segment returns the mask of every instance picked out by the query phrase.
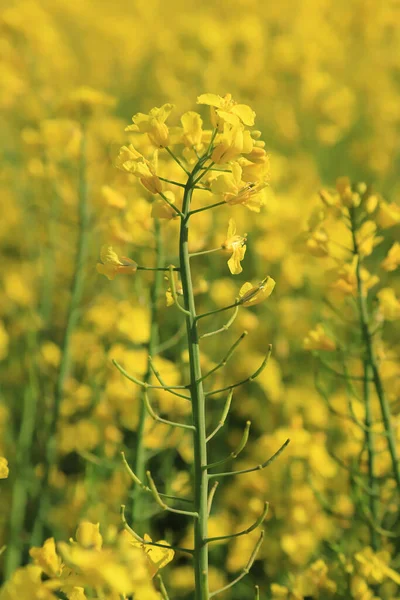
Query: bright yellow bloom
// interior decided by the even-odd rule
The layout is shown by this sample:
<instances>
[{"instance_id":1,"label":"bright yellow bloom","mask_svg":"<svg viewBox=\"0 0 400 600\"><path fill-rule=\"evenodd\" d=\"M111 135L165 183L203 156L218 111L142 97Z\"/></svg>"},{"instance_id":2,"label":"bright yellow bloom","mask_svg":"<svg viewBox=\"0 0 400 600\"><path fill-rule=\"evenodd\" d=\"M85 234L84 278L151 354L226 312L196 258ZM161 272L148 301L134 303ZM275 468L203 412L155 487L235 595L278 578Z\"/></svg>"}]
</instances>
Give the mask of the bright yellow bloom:
<instances>
[{"instance_id":1,"label":"bright yellow bloom","mask_svg":"<svg viewBox=\"0 0 400 600\"><path fill-rule=\"evenodd\" d=\"M131 542L134 547L141 548L146 554L148 560L150 577L154 577L158 570L164 567L173 560L175 553L172 548L163 548L154 546L135 540ZM148 534L144 534L144 542L152 542L151 538ZM156 543L168 546L168 542L164 540L158 540Z\"/></svg>"},{"instance_id":2,"label":"bright yellow bloom","mask_svg":"<svg viewBox=\"0 0 400 600\"><path fill-rule=\"evenodd\" d=\"M71 591L68 595L68 600L87 600L87 597L84 591L84 588L79 586L74 586Z\"/></svg>"},{"instance_id":3,"label":"bright yellow bloom","mask_svg":"<svg viewBox=\"0 0 400 600\"><path fill-rule=\"evenodd\" d=\"M389 552L385 551L382 551L375 553L371 547L365 547L362 551L355 554L355 558L358 564L357 568L359 573L367 580L367 582L373 585L382 583L385 579L390 579L398 585L400 585L400 574L388 566L391 559Z\"/></svg>"},{"instance_id":4,"label":"bright yellow bloom","mask_svg":"<svg viewBox=\"0 0 400 600\"><path fill-rule=\"evenodd\" d=\"M370 220L364 222L358 230L356 234L356 239L359 252L359 256L365 257L370 255L375 247L383 240L383 237L377 237L375 236L377 228L376 223Z\"/></svg>"},{"instance_id":5,"label":"bright yellow bloom","mask_svg":"<svg viewBox=\"0 0 400 600\"><path fill-rule=\"evenodd\" d=\"M243 270L240 263L244 258L246 250L246 235L242 236L236 234L236 224L233 218L230 218L228 227L227 238L221 247L227 251L232 252L232 255L228 261L228 266L230 270L231 274L240 274Z\"/></svg>"},{"instance_id":6,"label":"bright yellow bloom","mask_svg":"<svg viewBox=\"0 0 400 600\"><path fill-rule=\"evenodd\" d=\"M255 305L260 303L267 299L271 295L276 283L271 277L268 276L257 285L253 286L250 282L246 282L241 288L239 292L240 304L246 307Z\"/></svg>"},{"instance_id":7,"label":"bright yellow bloom","mask_svg":"<svg viewBox=\"0 0 400 600\"><path fill-rule=\"evenodd\" d=\"M214 148L211 157L212 161L217 164L225 164L237 158L242 154L251 153L253 146L253 141L251 137L250 132L245 130L241 124L233 126L228 124L224 125L223 132L217 135Z\"/></svg>"},{"instance_id":8,"label":"bright yellow bloom","mask_svg":"<svg viewBox=\"0 0 400 600\"><path fill-rule=\"evenodd\" d=\"M329 256L329 252L328 243L329 239L325 229L319 228L310 233L306 243L308 251L314 256L319 257L324 257Z\"/></svg>"},{"instance_id":9,"label":"bright yellow bloom","mask_svg":"<svg viewBox=\"0 0 400 600\"><path fill-rule=\"evenodd\" d=\"M146 159L131 144L128 146L123 146L120 151L116 161L116 167L137 177L145 188L153 194L159 194L162 190L162 184L156 173L157 158L157 154L155 154L152 162Z\"/></svg>"},{"instance_id":10,"label":"bright yellow bloom","mask_svg":"<svg viewBox=\"0 0 400 600\"><path fill-rule=\"evenodd\" d=\"M202 128L203 122L200 115L194 111L190 111L183 114L181 118L182 128L183 128L182 135L182 140L185 146L190 147L195 147L196 149L200 149L202 145L203 132Z\"/></svg>"},{"instance_id":11,"label":"bright yellow bloom","mask_svg":"<svg viewBox=\"0 0 400 600\"><path fill-rule=\"evenodd\" d=\"M56 552L56 548L54 538L49 538L44 543L42 547L32 547L29 551L30 556L33 558L35 564L42 568L44 573L50 577L56 577L61 574L62 566L62 561Z\"/></svg>"},{"instance_id":12,"label":"bright yellow bloom","mask_svg":"<svg viewBox=\"0 0 400 600\"><path fill-rule=\"evenodd\" d=\"M390 249L385 259L382 261L381 266L384 270L389 271L395 271L400 264L400 242L395 242Z\"/></svg>"},{"instance_id":13,"label":"bright yellow bloom","mask_svg":"<svg viewBox=\"0 0 400 600\"><path fill-rule=\"evenodd\" d=\"M45 582L42 582L42 569L35 565L30 565L16 570L2 588L0 592L0 600L57 600L57 598L48 588Z\"/></svg>"},{"instance_id":14,"label":"bright yellow bloom","mask_svg":"<svg viewBox=\"0 0 400 600\"><path fill-rule=\"evenodd\" d=\"M336 349L336 345L334 341L327 335L324 328L322 324L318 324L313 330L309 331L307 335L304 340L303 345L304 349L309 350L316 350L333 351Z\"/></svg>"},{"instance_id":15,"label":"bright yellow bloom","mask_svg":"<svg viewBox=\"0 0 400 600\"><path fill-rule=\"evenodd\" d=\"M385 320L391 321L396 320L400 318L400 300L396 296L394 290L391 288L382 288L377 294L379 301L380 308L383 314Z\"/></svg>"},{"instance_id":16,"label":"bright yellow bloom","mask_svg":"<svg viewBox=\"0 0 400 600\"><path fill-rule=\"evenodd\" d=\"M115 276L119 273L132 274L136 272L137 268L137 263L130 259L125 257L119 258L117 254L112 247L113 246L103 245L100 252L101 263L97 263L96 269L98 273L105 275L109 280L113 280Z\"/></svg>"},{"instance_id":17,"label":"bright yellow bloom","mask_svg":"<svg viewBox=\"0 0 400 600\"><path fill-rule=\"evenodd\" d=\"M168 127L165 123L174 106L168 103L160 107L161 108L156 107L150 110L149 114L137 113L131 118L134 124L125 128L125 131L131 131L143 133L147 133L152 144L158 148L164 148L170 144Z\"/></svg>"},{"instance_id":18,"label":"bright yellow bloom","mask_svg":"<svg viewBox=\"0 0 400 600\"><path fill-rule=\"evenodd\" d=\"M357 282L356 270L358 258L356 255L351 263L346 263L337 269L338 279L331 285L331 289L338 291L346 295L355 295L358 289ZM364 295L366 295L369 289L375 286L379 281L379 277L375 275L371 275L368 270L363 267L360 269L363 291Z\"/></svg>"},{"instance_id":19,"label":"bright yellow bloom","mask_svg":"<svg viewBox=\"0 0 400 600\"><path fill-rule=\"evenodd\" d=\"M232 173L225 173L217 177L211 184L211 189L213 193L220 196L226 202L231 205L241 204L255 212L260 212L260 207L264 205L266 201L263 191L267 186L267 182L263 181L252 183L247 183L242 180L242 169L238 163L234 162L231 166Z\"/></svg>"},{"instance_id":20,"label":"bright yellow bloom","mask_svg":"<svg viewBox=\"0 0 400 600\"><path fill-rule=\"evenodd\" d=\"M232 125L236 125L242 123L247 126L253 126L255 119L255 113L249 106L242 104L237 104L232 98L231 94L227 94L223 97L210 93L200 95L197 99L197 103L210 106L211 110L211 120L214 127L220 128L224 123L228 123Z\"/></svg>"},{"instance_id":21,"label":"bright yellow bloom","mask_svg":"<svg viewBox=\"0 0 400 600\"><path fill-rule=\"evenodd\" d=\"M394 202L390 203L384 201L379 202L379 208L376 220L379 226L385 229L396 225L400 223L400 206Z\"/></svg>"},{"instance_id":22,"label":"bright yellow bloom","mask_svg":"<svg viewBox=\"0 0 400 600\"><path fill-rule=\"evenodd\" d=\"M6 458L2 457L0 457L0 479L4 479L8 477L9 473L8 462Z\"/></svg>"},{"instance_id":23,"label":"bright yellow bloom","mask_svg":"<svg viewBox=\"0 0 400 600\"><path fill-rule=\"evenodd\" d=\"M88 521L82 521L79 525L76 532L76 539L79 544L84 547L99 550L102 548L103 541L102 537L100 533L100 524L98 523L95 524Z\"/></svg>"}]
</instances>

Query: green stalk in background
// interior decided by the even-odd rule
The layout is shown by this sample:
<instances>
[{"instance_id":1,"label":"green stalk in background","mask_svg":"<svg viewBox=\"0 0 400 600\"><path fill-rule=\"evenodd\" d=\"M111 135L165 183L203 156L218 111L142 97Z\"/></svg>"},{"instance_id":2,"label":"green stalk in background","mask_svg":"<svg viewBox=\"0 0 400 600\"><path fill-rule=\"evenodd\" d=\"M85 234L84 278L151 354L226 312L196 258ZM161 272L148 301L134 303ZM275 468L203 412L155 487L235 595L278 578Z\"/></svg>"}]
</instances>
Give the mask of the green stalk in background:
<instances>
[{"instance_id":1,"label":"green stalk in background","mask_svg":"<svg viewBox=\"0 0 400 600\"><path fill-rule=\"evenodd\" d=\"M382 382L375 353L373 341L373 337L370 330L370 319L365 295L363 292L363 285L361 275L361 260L357 243L356 234L356 223L355 208L350 209L351 227L354 250L354 254L358 257L356 269L358 292L359 311L363 342L365 347L365 363L368 373L372 374L372 377L379 402L386 435L387 437L389 453L391 458L393 475L400 493L400 465L397 454L395 433L393 427L391 411ZM364 373L364 379L368 376ZM366 412L370 410L366 408Z\"/></svg>"},{"instance_id":2,"label":"green stalk in background","mask_svg":"<svg viewBox=\"0 0 400 600\"><path fill-rule=\"evenodd\" d=\"M85 266L88 244L88 224L89 220L88 197L87 164L87 136L85 124L81 124L81 141L78 174L78 234L76 258L66 325L61 346L61 359L55 389L53 406L46 440L44 473L39 503L32 534L31 545L40 545L43 541L43 533L46 521L46 513L49 507L49 498L50 494L49 483L51 472L56 463L57 457L56 439L57 427L64 388L70 365L71 337L77 324L79 308L84 289L85 275Z\"/></svg>"},{"instance_id":3,"label":"green stalk in background","mask_svg":"<svg viewBox=\"0 0 400 600\"><path fill-rule=\"evenodd\" d=\"M368 307L367 308L366 295L363 283L361 276L360 257L356 234L356 229L354 209L350 211L351 223L351 229L354 255L357 256L356 276L357 280L357 300L359 315L360 326L365 353L363 359L363 394L365 409L365 426L364 431L368 457L368 466L369 508L373 522L369 523L371 545L374 550L377 550L379 545L379 537L374 523L377 524L379 519L378 514L379 507L378 486L378 481L375 472L375 465L376 455L374 438L371 401L370 384L373 374L371 360L371 355L372 347L370 343Z\"/></svg>"},{"instance_id":4,"label":"green stalk in background","mask_svg":"<svg viewBox=\"0 0 400 600\"><path fill-rule=\"evenodd\" d=\"M11 502L11 510L9 518L9 528L8 541L5 554L4 577L6 581L23 562L24 543L23 536L29 490L32 485L33 469L31 459L31 452L34 434L38 401L40 394L37 378L37 366L31 358L28 365L28 384L25 388L24 393L20 429L17 442L15 462L15 471ZM28 334L28 341L29 353L31 357L35 356L37 339L35 333Z\"/></svg>"},{"instance_id":5,"label":"green stalk in background","mask_svg":"<svg viewBox=\"0 0 400 600\"><path fill-rule=\"evenodd\" d=\"M154 278L150 290L150 332L148 344L148 356L147 369L143 381L149 384L152 373L151 358L154 354L159 340L158 329L158 301L162 284L162 270L157 269L161 269L164 263L162 236L160 224L158 219L154 219L154 229L156 260ZM143 387L140 391L140 399L139 418L132 463L134 472L138 475L139 479L143 481L145 477L146 467L146 451L144 445L144 435L147 412L145 397L146 390ZM135 486L132 505L132 524L140 533L144 533L148 531L147 520L143 518L144 512L144 492L140 487Z\"/></svg>"}]
</instances>

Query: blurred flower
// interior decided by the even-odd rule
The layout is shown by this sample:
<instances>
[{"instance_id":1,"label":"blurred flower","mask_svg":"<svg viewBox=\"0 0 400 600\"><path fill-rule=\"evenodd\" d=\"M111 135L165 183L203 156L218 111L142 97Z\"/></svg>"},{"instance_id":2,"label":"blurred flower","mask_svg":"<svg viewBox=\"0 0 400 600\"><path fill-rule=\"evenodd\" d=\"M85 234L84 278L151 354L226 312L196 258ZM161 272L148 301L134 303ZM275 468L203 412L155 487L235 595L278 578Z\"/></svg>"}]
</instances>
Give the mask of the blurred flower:
<instances>
[{"instance_id":1,"label":"blurred flower","mask_svg":"<svg viewBox=\"0 0 400 600\"><path fill-rule=\"evenodd\" d=\"M318 324L315 328L308 333L304 340L303 345L304 349L309 350L317 350L332 351L336 350L336 345L334 341L327 335L324 328L322 324Z\"/></svg>"},{"instance_id":2,"label":"blurred flower","mask_svg":"<svg viewBox=\"0 0 400 600\"><path fill-rule=\"evenodd\" d=\"M382 261L381 266L384 270L389 271L395 271L400 264L400 242L395 242L390 249L385 259Z\"/></svg>"},{"instance_id":3,"label":"blurred flower","mask_svg":"<svg viewBox=\"0 0 400 600\"><path fill-rule=\"evenodd\" d=\"M60 558L57 554L54 538L49 538L44 543L42 547L32 547L29 551L30 556L33 558L35 564L39 566L48 577L56 577L61 574L62 566L62 562Z\"/></svg>"},{"instance_id":4,"label":"blurred flower","mask_svg":"<svg viewBox=\"0 0 400 600\"><path fill-rule=\"evenodd\" d=\"M371 547L365 547L363 550L355 554L355 559L357 563L357 570L370 584L375 585L381 583L387 578L392 580L398 585L400 585L400 574L396 571L389 567L391 557L389 552L385 551L374 552Z\"/></svg>"},{"instance_id":5,"label":"blurred flower","mask_svg":"<svg viewBox=\"0 0 400 600\"><path fill-rule=\"evenodd\" d=\"M396 296L395 291L391 288L382 288L377 294L379 301L379 305L382 312L385 320L390 321L396 320L400 318L400 300Z\"/></svg>"},{"instance_id":6,"label":"blurred flower","mask_svg":"<svg viewBox=\"0 0 400 600\"><path fill-rule=\"evenodd\" d=\"M118 273L131 274L135 273L137 269L137 264L131 259L124 257L119 258L117 254L112 247L113 246L103 245L100 252L101 263L97 263L97 269L98 273L105 275L109 280L113 280Z\"/></svg>"},{"instance_id":7,"label":"blurred flower","mask_svg":"<svg viewBox=\"0 0 400 600\"><path fill-rule=\"evenodd\" d=\"M162 183L156 174L157 158L157 154L154 154L152 162L146 159L131 145L121 147L116 163L116 166L122 170L138 177L144 187L153 194L159 194L162 190Z\"/></svg>"},{"instance_id":8,"label":"blurred flower","mask_svg":"<svg viewBox=\"0 0 400 600\"><path fill-rule=\"evenodd\" d=\"M7 459L1 456L0 457L0 479L5 479L8 477L9 473L8 463Z\"/></svg>"},{"instance_id":9,"label":"blurred flower","mask_svg":"<svg viewBox=\"0 0 400 600\"><path fill-rule=\"evenodd\" d=\"M396 225L400 223L400 206L394 202L388 203L382 200L379 204L379 208L378 213L376 219L377 223L380 227L384 229L389 228Z\"/></svg>"}]
</instances>

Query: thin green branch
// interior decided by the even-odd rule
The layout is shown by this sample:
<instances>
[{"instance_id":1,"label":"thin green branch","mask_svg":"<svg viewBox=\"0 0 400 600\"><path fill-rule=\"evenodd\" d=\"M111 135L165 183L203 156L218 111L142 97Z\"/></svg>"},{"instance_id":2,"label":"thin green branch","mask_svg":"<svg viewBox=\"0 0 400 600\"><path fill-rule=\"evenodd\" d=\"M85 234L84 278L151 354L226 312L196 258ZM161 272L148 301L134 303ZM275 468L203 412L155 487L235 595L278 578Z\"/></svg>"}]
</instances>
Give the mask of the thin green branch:
<instances>
[{"instance_id":1,"label":"thin green branch","mask_svg":"<svg viewBox=\"0 0 400 600\"><path fill-rule=\"evenodd\" d=\"M160 354L166 350L169 349L175 345L181 340L184 335L186 331L186 326L184 322L176 333L168 339L160 343L154 351L152 355Z\"/></svg>"},{"instance_id":2,"label":"thin green branch","mask_svg":"<svg viewBox=\"0 0 400 600\"><path fill-rule=\"evenodd\" d=\"M125 505L120 505L120 514L122 523L125 530L131 534L134 539L144 545L148 545L150 546L168 549L172 549L179 552L187 553L193 555L193 550L174 545L165 544L161 544L157 542L149 541L145 540L140 536L128 525L125 514Z\"/></svg>"},{"instance_id":3,"label":"thin green branch","mask_svg":"<svg viewBox=\"0 0 400 600\"><path fill-rule=\"evenodd\" d=\"M160 594L161 594L163 600L170 600L165 586L161 575L159 573L156 578L158 582Z\"/></svg>"},{"instance_id":4,"label":"thin green branch","mask_svg":"<svg viewBox=\"0 0 400 600\"><path fill-rule=\"evenodd\" d=\"M161 374L159 372L156 368L154 364L151 356L149 355L148 360L149 358L149 363L152 371L162 387L174 395L185 399L189 399L190 401L190 397L184 394L183 394L176 392L170 388L168 386L164 381L162 378ZM186 390L189 386L185 386Z\"/></svg>"},{"instance_id":5,"label":"thin green branch","mask_svg":"<svg viewBox=\"0 0 400 600\"><path fill-rule=\"evenodd\" d=\"M207 505L208 509L208 515L210 515L212 507L213 500L219 483L218 481L215 481L210 490L208 497L208 501Z\"/></svg>"},{"instance_id":6,"label":"thin green branch","mask_svg":"<svg viewBox=\"0 0 400 600\"><path fill-rule=\"evenodd\" d=\"M172 158L182 169L184 171L186 175L189 175L189 171L186 168L182 163L180 159L175 155L169 147L165 147L165 150L169 153Z\"/></svg>"},{"instance_id":7,"label":"thin green branch","mask_svg":"<svg viewBox=\"0 0 400 600\"><path fill-rule=\"evenodd\" d=\"M207 465L205 468L210 469L225 463L232 459L236 459L238 455L242 452L246 445L248 441L251 423L250 421L247 421L245 425L245 429L244 429L241 440L238 446L235 451L231 452L229 456L225 458L215 462Z\"/></svg>"},{"instance_id":8,"label":"thin green branch","mask_svg":"<svg viewBox=\"0 0 400 600\"><path fill-rule=\"evenodd\" d=\"M245 535L250 533L262 524L268 512L269 507L269 503L265 501L264 507L262 512L257 519L252 525L245 529L233 534L221 536L212 537L207 539L207 543L209 543L224 540L228 540Z\"/></svg>"},{"instance_id":9,"label":"thin green branch","mask_svg":"<svg viewBox=\"0 0 400 600\"><path fill-rule=\"evenodd\" d=\"M190 311L186 309L179 303L177 294L176 289L175 281L173 273L174 268L171 264L169 268L170 270L169 278L170 282L170 287L171 291L175 304L180 311L186 316L190 315Z\"/></svg>"},{"instance_id":10,"label":"thin green branch","mask_svg":"<svg viewBox=\"0 0 400 600\"><path fill-rule=\"evenodd\" d=\"M248 335L248 331L244 331L234 343L229 350L225 356L216 366L203 376L202 380L204 380L221 368L225 367L227 363L243 339Z\"/></svg>"},{"instance_id":11,"label":"thin green branch","mask_svg":"<svg viewBox=\"0 0 400 600\"><path fill-rule=\"evenodd\" d=\"M236 300L233 304L217 309L198 315L196 315L196 321L198 321L203 318L217 314L223 312L232 308L236 308L237 306L241 304L240 300Z\"/></svg>"},{"instance_id":12,"label":"thin green branch","mask_svg":"<svg viewBox=\"0 0 400 600\"><path fill-rule=\"evenodd\" d=\"M196 209L190 211L188 217L193 216L194 214L209 210L222 205L226 205L226 202L224 201L219 201L219 202Z\"/></svg>"},{"instance_id":13,"label":"thin green branch","mask_svg":"<svg viewBox=\"0 0 400 600\"><path fill-rule=\"evenodd\" d=\"M223 592L229 589L235 585L248 574L254 563L264 538L264 532L261 532L260 536L255 546L247 564L238 577L237 577L231 582L225 586L209 594L209 598L211 598L218 594Z\"/></svg>"},{"instance_id":14,"label":"thin green branch","mask_svg":"<svg viewBox=\"0 0 400 600\"><path fill-rule=\"evenodd\" d=\"M144 395L145 405L148 413L152 419L156 422L162 423L168 425L172 427L180 428L188 430L193 430L194 426L189 424L185 424L171 421L163 418L158 415L153 409L150 402L146 388L143 392Z\"/></svg>"},{"instance_id":15,"label":"thin green branch","mask_svg":"<svg viewBox=\"0 0 400 600\"><path fill-rule=\"evenodd\" d=\"M159 194L164 201L169 205L171 209L173 209L176 214L181 218L183 218L183 214L182 213L166 196L166 195L161 192L159 192Z\"/></svg>"},{"instance_id":16,"label":"thin green branch","mask_svg":"<svg viewBox=\"0 0 400 600\"><path fill-rule=\"evenodd\" d=\"M222 246L220 246L220 247L208 250L206 250L198 252L190 253L189 256L191 258L197 256L209 254L217 252L222 250Z\"/></svg>"},{"instance_id":17,"label":"thin green branch","mask_svg":"<svg viewBox=\"0 0 400 600\"><path fill-rule=\"evenodd\" d=\"M215 164L214 161L211 161L209 165L205 168L204 169L202 173L200 173L196 179L194 179L193 183L193 187L197 185L197 184L210 170L214 165Z\"/></svg>"},{"instance_id":18,"label":"thin green branch","mask_svg":"<svg viewBox=\"0 0 400 600\"><path fill-rule=\"evenodd\" d=\"M252 472L266 468L276 459L277 459L284 450L288 445L290 443L290 439L287 439L277 451L267 460L263 463L251 468L235 471L220 473L209 474L208 477L209 479L214 478L218 478L230 476L234 476L238 475Z\"/></svg>"},{"instance_id":19,"label":"thin green branch","mask_svg":"<svg viewBox=\"0 0 400 600\"><path fill-rule=\"evenodd\" d=\"M149 384L138 379L132 375L128 374L122 366L114 359L112 359L112 362L117 369L129 380L136 384L145 389L161 389L167 391L179 389L187 389L187 386L157 386Z\"/></svg>"},{"instance_id":20,"label":"thin green branch","mask_svg":"<svg viewBox=\"0 0 400 600\"><path fill-rule=\"evenodd\" d=\"M201 335L199 339L202 339L213 336L217 334L222 333L228 330L235 320L237 316L239 308L239 305L236 305L235 309L233 314L228 321L228 322L218 329Z\"/></svg>"},{"instance_id":21,"label":"thin green branch","mask_svg":"<svg viewBox=\"0 0 400 600\"><path fill-rule=\"evenodd\" d=\"M225 424L227 416L229 412L233 395L233 390L230 390L230 391L227 397L224 407L220 420L214 430L207 436L206 441L207 442L209 442Z\"/></svg>"},{"instance_id":22,"label":"thin green branch","mask_svg":"<svg viewBox=\"0 0 400 600\"><path fill-rule=\"evenodd\" d=\"M185 510L177 509L170 507L163 501L159 492L151 475L151 471L147 471L146 474L149 484L150 489L153 497L156 502L163 510L174 513L198 519L199 515L197 511L189 511Z\"/></svg>"},{"instance_id":23,"label":"thin green branch","mask_svg":"<svg viewBox=\"0 0 400 600\"><path fill-rule=\"evenodd\" d=\"M272 346L270 343L268 351L262 363L258 369L250 376L241 381L219 389L210 391L205 394L207 397L213 395L218 394L222 392L230 390L250 382L254 381L262 372L265 368L267 364L271 354L272 350Z\"/></svg>"}]
</instances>

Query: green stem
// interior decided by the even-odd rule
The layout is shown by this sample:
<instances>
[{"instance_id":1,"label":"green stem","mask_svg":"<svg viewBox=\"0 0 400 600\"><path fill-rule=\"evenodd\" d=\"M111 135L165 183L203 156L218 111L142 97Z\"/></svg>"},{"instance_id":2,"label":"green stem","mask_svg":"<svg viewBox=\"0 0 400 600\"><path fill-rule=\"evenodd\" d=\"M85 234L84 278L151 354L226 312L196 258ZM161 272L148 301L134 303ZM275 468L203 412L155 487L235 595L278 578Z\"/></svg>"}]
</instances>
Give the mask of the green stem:
<instances>
[{"instance_id":1,"label":"green stem","mask_svg":"<svg viewBox=\"0 0 400 600\"><path fill-rule=\"evenodd\" d=\"M160 221L154 218L154 226L156 258L155 274L150 291L150 333L148 343L148 358L146 372L144 376L144 383L149 383L152 376L151 357L158 344L158 326L157 321L158 305L158 299L162 283L161 267L163 263L163 248ZM132 459L133 469L141 481L144 480L146 469L146 453L144 443L144 439L145 425L147 413L146 402L146 388L142 388L140 397L139 419L134 450ZM132 523L134 528L138 528L144 533L148 530L147 523L143 520L144 508L147 502L145 495L139 486L135 486L132 505Z\"/></svg>"},{"instance_id":2,"label":"green stem","mask_svg":"<svg viewBox=\"0 0 400 600\"><path fill-rule=\"evenodd\" d=\"M356 272L358 296L358 303L360 318L360 323L365 350L365 355L364 362L366 369L364 373L366 379L370 373L371 374L379 401L383 421L388 441L388 447L391 458L393 473L399 493L400 491L400 465L397 454L395 433L393 428L392 419L390 408L382 382L379 370L372 337L369 326L369 316L365 290L364 289L361 274L361 261L356 234L356 219L355 210L353 207L350 211L352 237L353 241L354 253L357 257ZM371 507L372 517L376 517ZM366 412L371 410L366 405ZM372 446L368 446L369 450L373 450Z\"/></svg>"},{"instance_id":3,"label":"green stem","mask_svg":"<svg viewBox=\"0 0 400 600\"><path fill-rule=\"evenodd\" d=\"M89 222L87 168L87 139L85 125L81 124L81 142L78 172L78 212L79 226L76 259L66 326L62 343L61 360L55 388L54 401L46 445L45 470L42 485L41 496L32 534L32 545L38 545L42 543L43 531L50 499L49 480L51 472L56 463L57 457L56 434L65 381L69 372L70 364L71 338L77 324L80 302L82 297L85 281L85 272L84 268L88 245L88 226Z\"/></svg>"},{"instance_id":4,"label":"green stem","mask_svg":"<svg viewBox=\"0 0 400 600\"><path fill-rule=\"evenodd\" d=\"M195 600L209 600L208 569L208 548L207 544L208 530L208 486L205 402L200 361L200 352L196 313L190 265L190 256L188 244L190 206L194 187L200 164L199 162L189 176L185 189L182 210L184 217L181 222L179 245L181 276L185 311L189 311L186 315L190 376L190 388L192 403L192 416L195 429L193 433L194 461L194 504L198 517L194 522L194 557L195 579Z\"/></svg>"},{"instance_id":5,"label":"green stem","mask_svg":"<svg viewBox=\"0 0 400 600\"><path fill-rule=\"evenodd\" d=\"M32 476L31 465L31 451L36 419L36 412L39 393L35 367L32 360L28 366L29 386L24 390L24 395L20 430L18 438L15 465L15 479L12 494L11 510L9 520L9 535L5 557L4 576L6 581L15 570L22 565L23 545L23 534L30 481ZM28 337L28 345L31 356L36 352L35 341Z\"/></svg>"}]
</instances>

